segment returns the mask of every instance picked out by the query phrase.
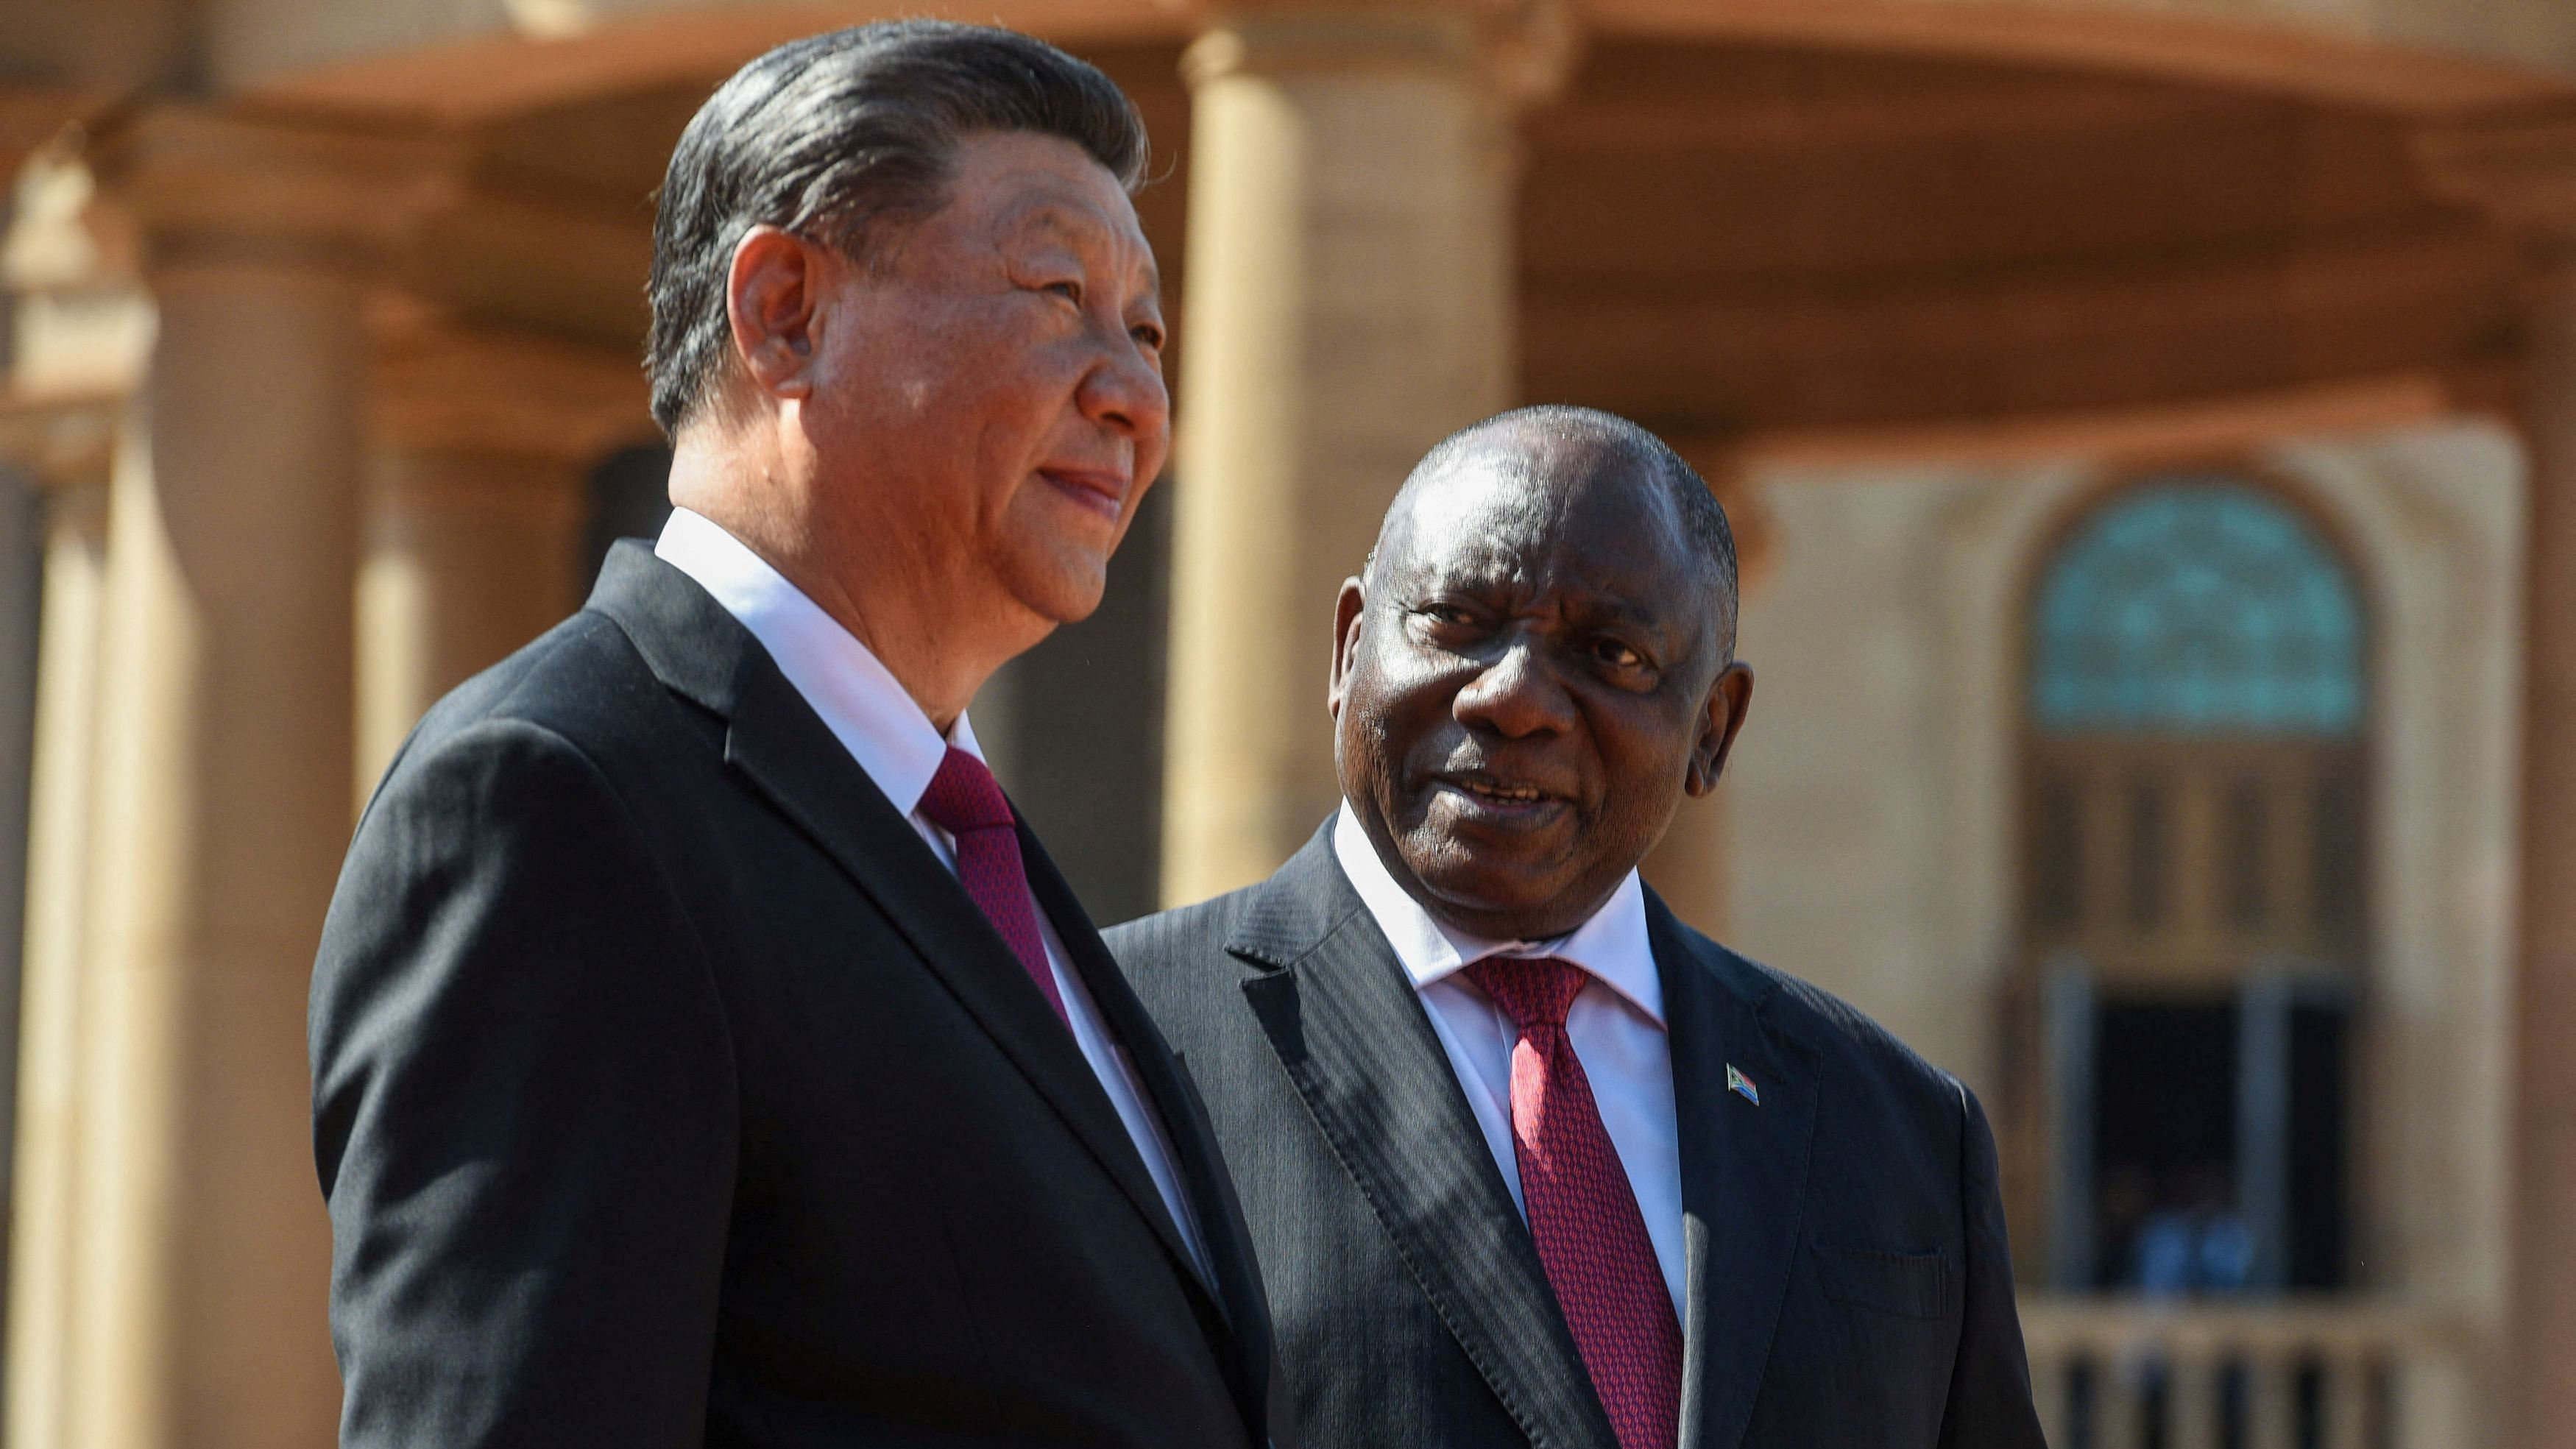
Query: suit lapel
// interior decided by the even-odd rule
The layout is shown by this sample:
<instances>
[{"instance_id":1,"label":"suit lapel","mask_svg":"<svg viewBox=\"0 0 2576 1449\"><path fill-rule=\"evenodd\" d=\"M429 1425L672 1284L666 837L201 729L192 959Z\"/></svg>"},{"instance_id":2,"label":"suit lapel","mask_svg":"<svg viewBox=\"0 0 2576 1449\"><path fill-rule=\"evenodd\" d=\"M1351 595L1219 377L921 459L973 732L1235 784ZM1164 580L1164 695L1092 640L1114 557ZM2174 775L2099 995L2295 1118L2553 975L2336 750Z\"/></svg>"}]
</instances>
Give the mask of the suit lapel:
<instances>
[{"instance_id":1,"label":"suit lapel","mask_svg":"<svg viewBox=\"0 0 2576 1449\"><path fill-rule=\"evenodd\" d=\"M1451 1332L1502 1403L1540 1449L1615 1449L1616 1442L1528 1235L1409 978L1332 857L1328 827L1257 892L1227 949L1272 970L1243 984L1250 1006L1310 1113Z\"/></svg>"},{"instance_id":2,"label":"suit lapel","mask_svg":"<svg viewBox=\"0 0 2576 1449\"><path fill-rule=\"evenodd\" d=\"M1682 1449L1736 1449L1746 1432L1798 1250L1811 1137L1817 1106L1817 1054L1806 1044L1765 1028L1760 1007L1777 984L1713 946L1703 950L1649 891L1649 933L1663 987L1674 1078L1685 1222L1687 1313L1680 1441ZM1759 1094L1759 1105L1733 1090L1727 1072L1732 1065Z\"/></svg>"},{"instance_id":3,"label":"suit lapel","mask_svg":"<svg viewBox=\"0 0 2576 1449\"><path fill-rule=\"evenodd\" d=\"M1069 886L1023 819L1019 828L1023 855L1036 903L1054 922L1068 956L1113 1037L1121 1042L1169 1143L1209 1260L1214 1302L1230 1328L1237 1353L1236 1380L1256 1443L1269 1435L1269 1382L1273 1351L1268 1308L1245 1223L1210 1122L1184 1065L1169 1047L1118 969ZM1150 1206L1158 1230L1168 1233L1175 1258L1195 1276L1195 1271L1156 1193Z\"/></svg>"},{"instance_id":4,"label":"suit lapel","mask_svg":"<svg viewBox=\"0 0 2576 1449\"><path fill-rule=\"evenodd\" d=\"M991 923L741 625L695 583L639 545L618 544L589 605L617 620L664 684L726 720L724 759L860 888L1134 1203L1195 1285L1196 1272L1131 1139L1081 1052ZM1059 935L1095 941L1085 921L1083 930Z\"/></svg>"}]
</instances>

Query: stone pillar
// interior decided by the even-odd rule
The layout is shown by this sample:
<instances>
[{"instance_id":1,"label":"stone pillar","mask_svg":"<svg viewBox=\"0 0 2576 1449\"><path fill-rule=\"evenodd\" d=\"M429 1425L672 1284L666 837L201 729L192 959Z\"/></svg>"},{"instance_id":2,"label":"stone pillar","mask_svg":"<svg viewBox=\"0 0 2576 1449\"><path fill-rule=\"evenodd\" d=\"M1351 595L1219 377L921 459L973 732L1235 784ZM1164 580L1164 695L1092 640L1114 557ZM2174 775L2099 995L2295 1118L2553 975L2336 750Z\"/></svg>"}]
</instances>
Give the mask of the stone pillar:
<instances>
[{"instance_id":1,"label":"stone pillar","mask_svg":"<svg viewBox=\"0 0 2576 1449\"><path fill-rule=\"evenodd\" d=\"M154 110L104 139L96 165L109 196L136 221L160 321L147 384L148 447L121 458L111 487L107 558L108 615L92 850L91 966L77 1327L69 1408L83 1449L318 1449L334 1441L339 1392L327 1331L328 1234L310 1155L304 1021L309 968L350 826L352 604L366 376L363 280L423 199L407 187L426 159L383 138Z\"/></svg>"},{"instance_id":2,"label":"stone pillar","mask_svg":"<svg viewBox=\"0 0 2576 1449\"><path fill-rule=\"evenodd\" d=\"M2531 453L2520 902L2521 970L2515 993L2513 1312L2506 1338L2518 1443L2530 1449L2559 1444L2576 1417L2576 1302L2565 1289L2576 1280L2576 1055L2568 1047L2576 1038L2576 229L2570 230L2531 307L2525 433Z\"/></svg>"},{"instance_id":3,"label":"stone pillar","mask_svg":"<svg viewBox=\"0 0 2576 1449\"><path fill-rule=\"evenodd\" d=\"M87 965L83 947L89 898L88 849L104 591L105 507L109 470L119 448L140 445L130 404L148 345L151 309L133 279L84 223L93 194L88 172L60 150L17 171L15 203L0 253L10 337L6 404L0 404L0 452L39 483L37 558L0 560L0 577L15 597L20 563L31 565L37 655L27 753L0 750L9 769L26 766L25 909L16 976L14 1161L11 1173L5 1418L0 1418L0 1440L15 1449L80 1449L65 1412L77 1298L72 1275L83 1219L78 1193Z\"/></svg>"},{"instance_id":4,"label":"stone pillar","mask_svg":"<svg viewBox=\"0 0 2576 1449\"><path fill-rule=\"evenodd\" d=\"M376 455L370 460L357 601L357 792L362 804L419 716L448 690L536 637L579 605L575 567L586 504L587 469L618 445L652 435L645 386L632 358L526 337L442 329L384 344L377 364Z\"/></svg>"},{"instance_id":5,"label":"stone pillar","mask_svg":"<svg viewBox=\"0 0 2576 1449\"><path fill-rule=\"evenodd\" d=\"M47 479L35 736L32 762L26 920L19 1015L16 1168L13 1173L6 1373L9 1405L0 1429L13 1449L76 1449L66 1416L70 1346L76 1333L73 1273L80 1228L79 1176L86 975L83 945L89 898L87 871L104 592L107 481L103 454L95 467Z\"/></svg>"},{"instance_id":6,"label":"stone pillar","mask_svg":"<svg viewBox=\"0 0 2576 1449\"><path fill-rule=\"evenodd\" d=\"M1166 902L1187 902L1261 878L1293 852L1338 801L1324 701L1336 590L1361 565L1385 505L1414 462L1446 433L1508 406L1514 386L1514 261L1508 82L1472 7L1424 4L1360 8L1258 7L1216 23L1183 61L1194 95L1188 307L1177 481L1162 890Z\"/></svg>"},{"instance_id":7,"label":"stone pillar","mask_svg":"<svg viewBox=\"0 0 2576 1449\"><path fill-rule=\"evenodd\" d=\"M2529 456L2518 944L2519 965L2509 1009L2513 1030L2511 1247L2507 1267L2509 1310L2499 1342L2503 1408L2511 1442L2525 1449L2555 1449L2576 1419L2576 1302L2564 1290L2576 1277L2576 1053L2576 891L2576 486L2576 108L2438 128L2417 138L2419 154L2432 184L2484 210L2526 250L2524 434Z\"/></svg>"}]
</instances>

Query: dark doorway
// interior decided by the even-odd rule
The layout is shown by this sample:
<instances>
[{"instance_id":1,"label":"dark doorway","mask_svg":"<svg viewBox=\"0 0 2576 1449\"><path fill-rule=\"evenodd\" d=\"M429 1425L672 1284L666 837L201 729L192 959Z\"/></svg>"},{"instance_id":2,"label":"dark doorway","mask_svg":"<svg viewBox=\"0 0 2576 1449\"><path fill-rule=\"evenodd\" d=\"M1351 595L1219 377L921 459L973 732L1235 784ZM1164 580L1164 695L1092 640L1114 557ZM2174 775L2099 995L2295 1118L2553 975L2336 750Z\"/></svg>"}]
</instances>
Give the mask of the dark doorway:
<instances>
[{"instance_id":1,"label":"dark doorway","mask_svg":"<svg viewBox=\"0 0 2576 1449\"><path fill-rule=\"evenodd\" d=\"M2232 1253L2244 1230L2236 1197L2238 1070L2238 1009L2232 1000L2185 1002L2125 1000L2114 997L2100 1006L2095 1053L2096 1287L2171 1292L2243 1287L2246 1268Z\"/></svg>"},{"instance_id":2,"label":"dark doorway","mask_svg":"<svg viewBox=\"0 0 2576 1449\"><path fill-rule=\"evenodd\" d=\"M2061 1200L2091 1232L2058 1257L2063 1284L2160 1296L2337 1289L2350 1286L2350 1004L2337 987L2260 971L2231 995L2066 994L2067 1012L2055 1029L2083 1038L2063 1044L2061 1057L2079 1073L2062 1100L2075 1159L2061 1167Z\"/></svg>"}]
</instances>

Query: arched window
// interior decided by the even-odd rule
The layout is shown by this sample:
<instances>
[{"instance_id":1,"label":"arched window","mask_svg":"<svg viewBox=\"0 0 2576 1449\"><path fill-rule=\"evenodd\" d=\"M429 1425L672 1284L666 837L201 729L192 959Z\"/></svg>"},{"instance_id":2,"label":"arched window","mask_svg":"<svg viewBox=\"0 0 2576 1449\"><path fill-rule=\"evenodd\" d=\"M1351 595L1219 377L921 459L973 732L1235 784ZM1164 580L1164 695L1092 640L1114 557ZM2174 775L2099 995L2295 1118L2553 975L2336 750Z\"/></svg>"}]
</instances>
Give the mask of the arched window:
<instances>
[{"instance_id":1,"label":"arched window","mask_svg":"<svg viewBox=\"0 0 2576 1449\"><path fill-rule=\"evenodd\" d=\"M2366 928L2368 617L2353 575L2312 521L2275 493L2225 474L2152 477L2116 493L2076 520L2039 565L2026 605L2022 962L2042 1030L2026 1060L2044 1112L2024 1129L2048 1137L2050 1275L2059 1285L2157 1292L2325 1288L2347 1284L2345 1050ZM2175 1268L2174 1244L2230 1249Z\"/></svg>"},{"instance_id":2,"label":"arched window","mask_svg":"<svg viewBox=\"0 0 2576 1449\"><path fill-rule=\"evenodd\" d=\"M2175 479L2130 489L2083 521L2048 564L2036 598L2029 701L2033 723L2041 730L2349 736L2361 730L2364 707L2363 612L2349 574L2305 519L2274 497L2226 479Z\"/></svg>"},{"instance_id":3,"label":"arched window","mask_svg":"<svg viewBox=\"0 0 2576 1449\"><path fill-rule=\"evenodd\" d=\"M2028 613L2025 901L2033 941L2076 946L2108 969L2210 980L2235 976L2248 956L2345 954L2360 920L2360 743L2367 716L2366 625L2360 589L2312 523L2277 496L2226 475L2162 476L2122 491L2076 523L2039 570Z\"/></svg>"}]
</instances>

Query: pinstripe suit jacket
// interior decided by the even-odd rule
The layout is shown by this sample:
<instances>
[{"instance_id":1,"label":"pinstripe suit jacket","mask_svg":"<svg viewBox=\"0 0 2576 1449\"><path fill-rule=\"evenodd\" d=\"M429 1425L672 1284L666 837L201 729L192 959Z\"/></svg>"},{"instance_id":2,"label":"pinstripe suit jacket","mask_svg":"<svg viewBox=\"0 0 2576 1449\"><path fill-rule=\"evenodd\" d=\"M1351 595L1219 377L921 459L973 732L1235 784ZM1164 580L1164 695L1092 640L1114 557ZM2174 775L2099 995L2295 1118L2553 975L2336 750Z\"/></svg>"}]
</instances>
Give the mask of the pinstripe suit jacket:
<instances>
[{"instance_id":1,"label":"pinstripe suit jacket","mask_svg":"<svg viewBox=\"0 0 2576 1449\"><path fill-rule=\"evenodd\" d=\"M1399 961L1334 860L1327 830L1265 884L1107 932L1111 950L1201 1087L1247 1212L1303 1443L1310 1448L1617 1449L1526 1230ZM1991 1135L1975 1097L1843 1002L1737 955L1685 927L1649 892L1650 931L1672 1040L1688 1257L1681 1443L1684 1449L2041 1449L2013 1297ZM1727 1089L1730 1066L1754 1083L1759 1102Z\"/></svg>"}]
</instances>

